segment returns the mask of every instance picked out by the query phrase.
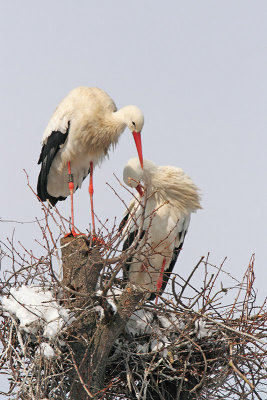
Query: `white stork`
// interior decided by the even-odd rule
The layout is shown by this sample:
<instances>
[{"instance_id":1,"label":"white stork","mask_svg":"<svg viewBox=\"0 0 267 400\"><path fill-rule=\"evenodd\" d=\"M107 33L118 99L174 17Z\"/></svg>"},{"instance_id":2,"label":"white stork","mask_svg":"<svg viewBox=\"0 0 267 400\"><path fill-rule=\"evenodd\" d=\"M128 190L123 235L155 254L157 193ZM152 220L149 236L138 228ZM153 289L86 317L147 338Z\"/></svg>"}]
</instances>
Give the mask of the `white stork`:
<instances>
[{"instance_id":1,"label":"white stork","mask_svg":"<svg viewBox=\"0 0 267 400\"><path fill-rule=\"evenodd\" d=\"M42 148L38 164L42 164L38 180L37 191L39 198L43 201L49 200L50 204L54 205L60 200L65 200L67 196L71 194L71 205L72 227L71 232L75 237L77 234L74 229L73 194L81 186L83 181L90 172L89 194L91 203L92 223L92 232L95 237L95 229L93 199L93 167L102 161L111 147L116 145L121 134L127 126L132 132L135 142L141 166L143 167L141 132L144 122L143 114L138 107L131 105L117 110L115 103L103 90L92 87L79 87L72 90L59 104L51 118L44 132L42 142Z\"/></svg>"},{"instance_id":2,"label":"white stork","mask_svg":"<svg viewBox=\"0 0 267 400\"><path fill-rule=\"evenodd\" d=\"M141 168L137 158L131 158L123 170L123 181L129 186L137 189L139 194L131 201L126 214L120 226L127 238L124 243L123 250L125 250L130 246L137 234L142 218L144 218L143 229L134 255L127 260L124 277L133 283L141 286L153 294L149 297L152 301L156 296L156 303L159 294L163 292L181 250L189 225L191 213L201 209L199 191L190 178L182 169L171 166L158 166L149 160L144 160L143 169ZM146 191L146 202L144 202L142 183Z\"/></svg>"}]
</instances>

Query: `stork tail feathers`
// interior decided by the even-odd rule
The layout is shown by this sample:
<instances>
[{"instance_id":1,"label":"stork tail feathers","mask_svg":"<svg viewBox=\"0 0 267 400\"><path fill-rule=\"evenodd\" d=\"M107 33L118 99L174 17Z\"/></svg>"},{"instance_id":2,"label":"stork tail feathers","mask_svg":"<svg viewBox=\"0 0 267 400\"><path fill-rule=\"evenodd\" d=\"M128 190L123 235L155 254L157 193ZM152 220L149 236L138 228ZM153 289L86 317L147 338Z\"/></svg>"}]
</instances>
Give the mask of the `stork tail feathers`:
<instances>
[{"instance_id":1,"label":"stork tail feathers","mask_svg":"<svg viewBox=\"0 0 267 400\"><path fill-rule=\"evenodd\" d=\"M38 179L37 190L37 194L40 200L44 201L48 200L54 206L58 201L67 199L64 197L54 197L50 195L47 191L47 186L48 176L50 169L52 163L56 155L59 150L61 145L66 141L69 129L70 123L68 127L66 134L59 131L53 131L49 137L48 136L47 142L43 145L41 153L38 162L38 164L42 163L40 173Z\"/></svg>"}]
</instances>

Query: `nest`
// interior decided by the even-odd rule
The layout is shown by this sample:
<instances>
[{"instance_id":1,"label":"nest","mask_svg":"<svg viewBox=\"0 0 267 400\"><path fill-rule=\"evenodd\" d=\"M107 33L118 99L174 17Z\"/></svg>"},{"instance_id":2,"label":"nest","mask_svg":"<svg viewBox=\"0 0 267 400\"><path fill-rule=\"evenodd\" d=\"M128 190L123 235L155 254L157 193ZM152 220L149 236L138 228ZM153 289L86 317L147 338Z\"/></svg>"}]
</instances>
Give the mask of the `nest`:
<instances>
[{"instance_id":1,"label":"nest","mask_svg":"<svg viewBox=\"0 0 267 400\"><path fill-rule=\"evenodd\" d=\"M87 263L91 250L77 243L77 265L73 277L68 273L73 266L72 260L64 273L62 283L57 279L53 267L53 260L58 255L57 238L51 248L47 239L46 255L38 259L28 252L28 259L17 251L11 242L1 254L1 258L8 258L12 263L12 269L5 272L1 284L1 293L4 298L12 295L12 288L24 285L34 285L52 291L54 300L60 305L67 304L68 311L76 318L51 339L45 335L47 329L41 316L35 323L34 329L24 329L18 316L2 309L0 339L2 343L1 374L9 375L10 389L0 392L2 397L27 400L50 398L56 400L76 398L71 394L73 382L81 384L80 400L85 398L106 399L180 400L261 399L266 398L266 322L267 316L265 303L258 307L254 285L254 255L241 282L234 281L227 272L223 271L224 263L218 267L209 263L209 256L200 260L186 279L174 274L170 291L161 296L159 304L152 303L125 289L125 282L118 276L125 260L119 264L118 257L113 257L116 267L94 261L91 270ZM120 323L120 329L107 354L103 387L96 390L85 380L75 353L77 349L82 353L104 329L114 332ZM202 271L201 286L191 280L200 267ZM101 253L101 257L111 251L113 243L105 239L107 246ZM101 292L96 295L92 282L102 283ZM220 283L226 275L234 284L224 286ZM91 274L86 283L84 277L89 269ZM50 345L53 356L49 357L47 350ZM42 232L50 232L48 223ZM85 337L83 323L89 329ZM229 304L224 305L224 299L230 299Z\"/></svg>"},{"instance_id":2,"label":"nest","mask_svg":"<svg viewBox=\"0 0 267 400\"><path fill-rule=\"evenodd\" d=\"M223 307L223 313L219 314L215 310L204 313L196 312L174 304L173 300L165 300L165 304L155 309L151 306L140 309L130 318L125 331L116 342L108 363L106 387L113 382L112 386L106 395L105 399L157 399L174 400L199 399L262 398L257 394L255 382L264 381L265 372L263 361L266 356L266 352L260 335L255 334L255 327L263 326L266 315L246 319L228 320L222 316L230 313L230 307ZM249 333L254 331L253 335Z\"/></svg>"}]
</instances>

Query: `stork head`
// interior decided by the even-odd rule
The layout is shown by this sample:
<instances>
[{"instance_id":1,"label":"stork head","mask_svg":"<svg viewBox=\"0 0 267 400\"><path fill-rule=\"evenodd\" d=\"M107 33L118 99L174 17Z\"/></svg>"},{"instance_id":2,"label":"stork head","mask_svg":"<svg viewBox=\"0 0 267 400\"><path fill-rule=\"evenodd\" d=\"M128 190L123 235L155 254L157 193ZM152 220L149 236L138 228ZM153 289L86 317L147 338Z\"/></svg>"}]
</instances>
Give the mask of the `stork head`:
<instances>
[{"instance_id":1,"label":"stork head","mask_svg":"<svg viewBox=\"0 0 267 400\"><path fill-rule=\"evenodd\" d=\"M133 135L135 142L136 146L141 167L143 168L142 142L141 141L141 131L143 127L144 123L144 117L142 112L138 107L133 105L129 105L129 106L124 107L119 110L115 113L117 118L127 126L131 131Z\"/></svg>"},{"instance_id":2,"label":"stork head","mask_svg":"<svg viewBox=\"0 0 267 400\"><path fill-rule=\"evenodd\" d=\"M126 165L123 171L123 179L125 184L137 190L142 197L143 193L143 187L141 183L142 180L146 188L150 190L153 186L153 177L157 174L158 166L154 162L144 159L143 169L140 165L138 158L131 158Z\"/></svg>"},{"instance_id":3,"label":"stork head","mask_svg":"<svg viewBox=\"0 0 267 400\"><path fill-rule=\"evenodd\" d=\"M144 117L142 112L138 107L133 105L130 105L125 107L121 110L124 110L124 116L125 120L124 121L128 128L132 131L141 132L142 129L144 124Z\"/></svg>"},{"instance_id":4,"label":"stork head","mask_svg":"<svg viewBox=\"0 0 267 400\"><path fill-rule=\"evenodd\" d=\"M142 197L143 194L143 189L140 182L143 178L144 171L141 167L138 158L131 158L128 162L123 171L123 179L126 185L127 185L137 190Z\"/></svg>"}]
</instances>

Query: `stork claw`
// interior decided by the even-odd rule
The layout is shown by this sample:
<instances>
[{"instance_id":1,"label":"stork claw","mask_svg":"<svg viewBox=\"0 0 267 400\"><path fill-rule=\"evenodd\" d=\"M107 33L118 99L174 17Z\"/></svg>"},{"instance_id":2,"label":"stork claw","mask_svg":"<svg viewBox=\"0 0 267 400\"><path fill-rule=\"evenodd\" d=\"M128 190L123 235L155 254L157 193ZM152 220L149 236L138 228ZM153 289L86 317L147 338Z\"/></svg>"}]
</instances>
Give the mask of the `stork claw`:
<instances>
[{"instance_id":1,"label":"stork claw","mask_svg":"<svg viewBox=\"0 0 267 400\"><path fill-rule=\"evenodd\" d=\"M87 236L83 233L78 233L73 229L72 228L71 232L67 233L64 237L65 238L72 236L74 237L83 236Z\"/></svg>"},{"instance_id":2,"label":"stork claw","mask_svg":"<svg viewBox=\"0 0 267 400\"><path fill-rule=\"evenodd\" d=\"M97 246L102 247L105 245L105 241L100 238L95 234L92 235L92 240L93 244Z\"/></svg>"}]
</instances>

